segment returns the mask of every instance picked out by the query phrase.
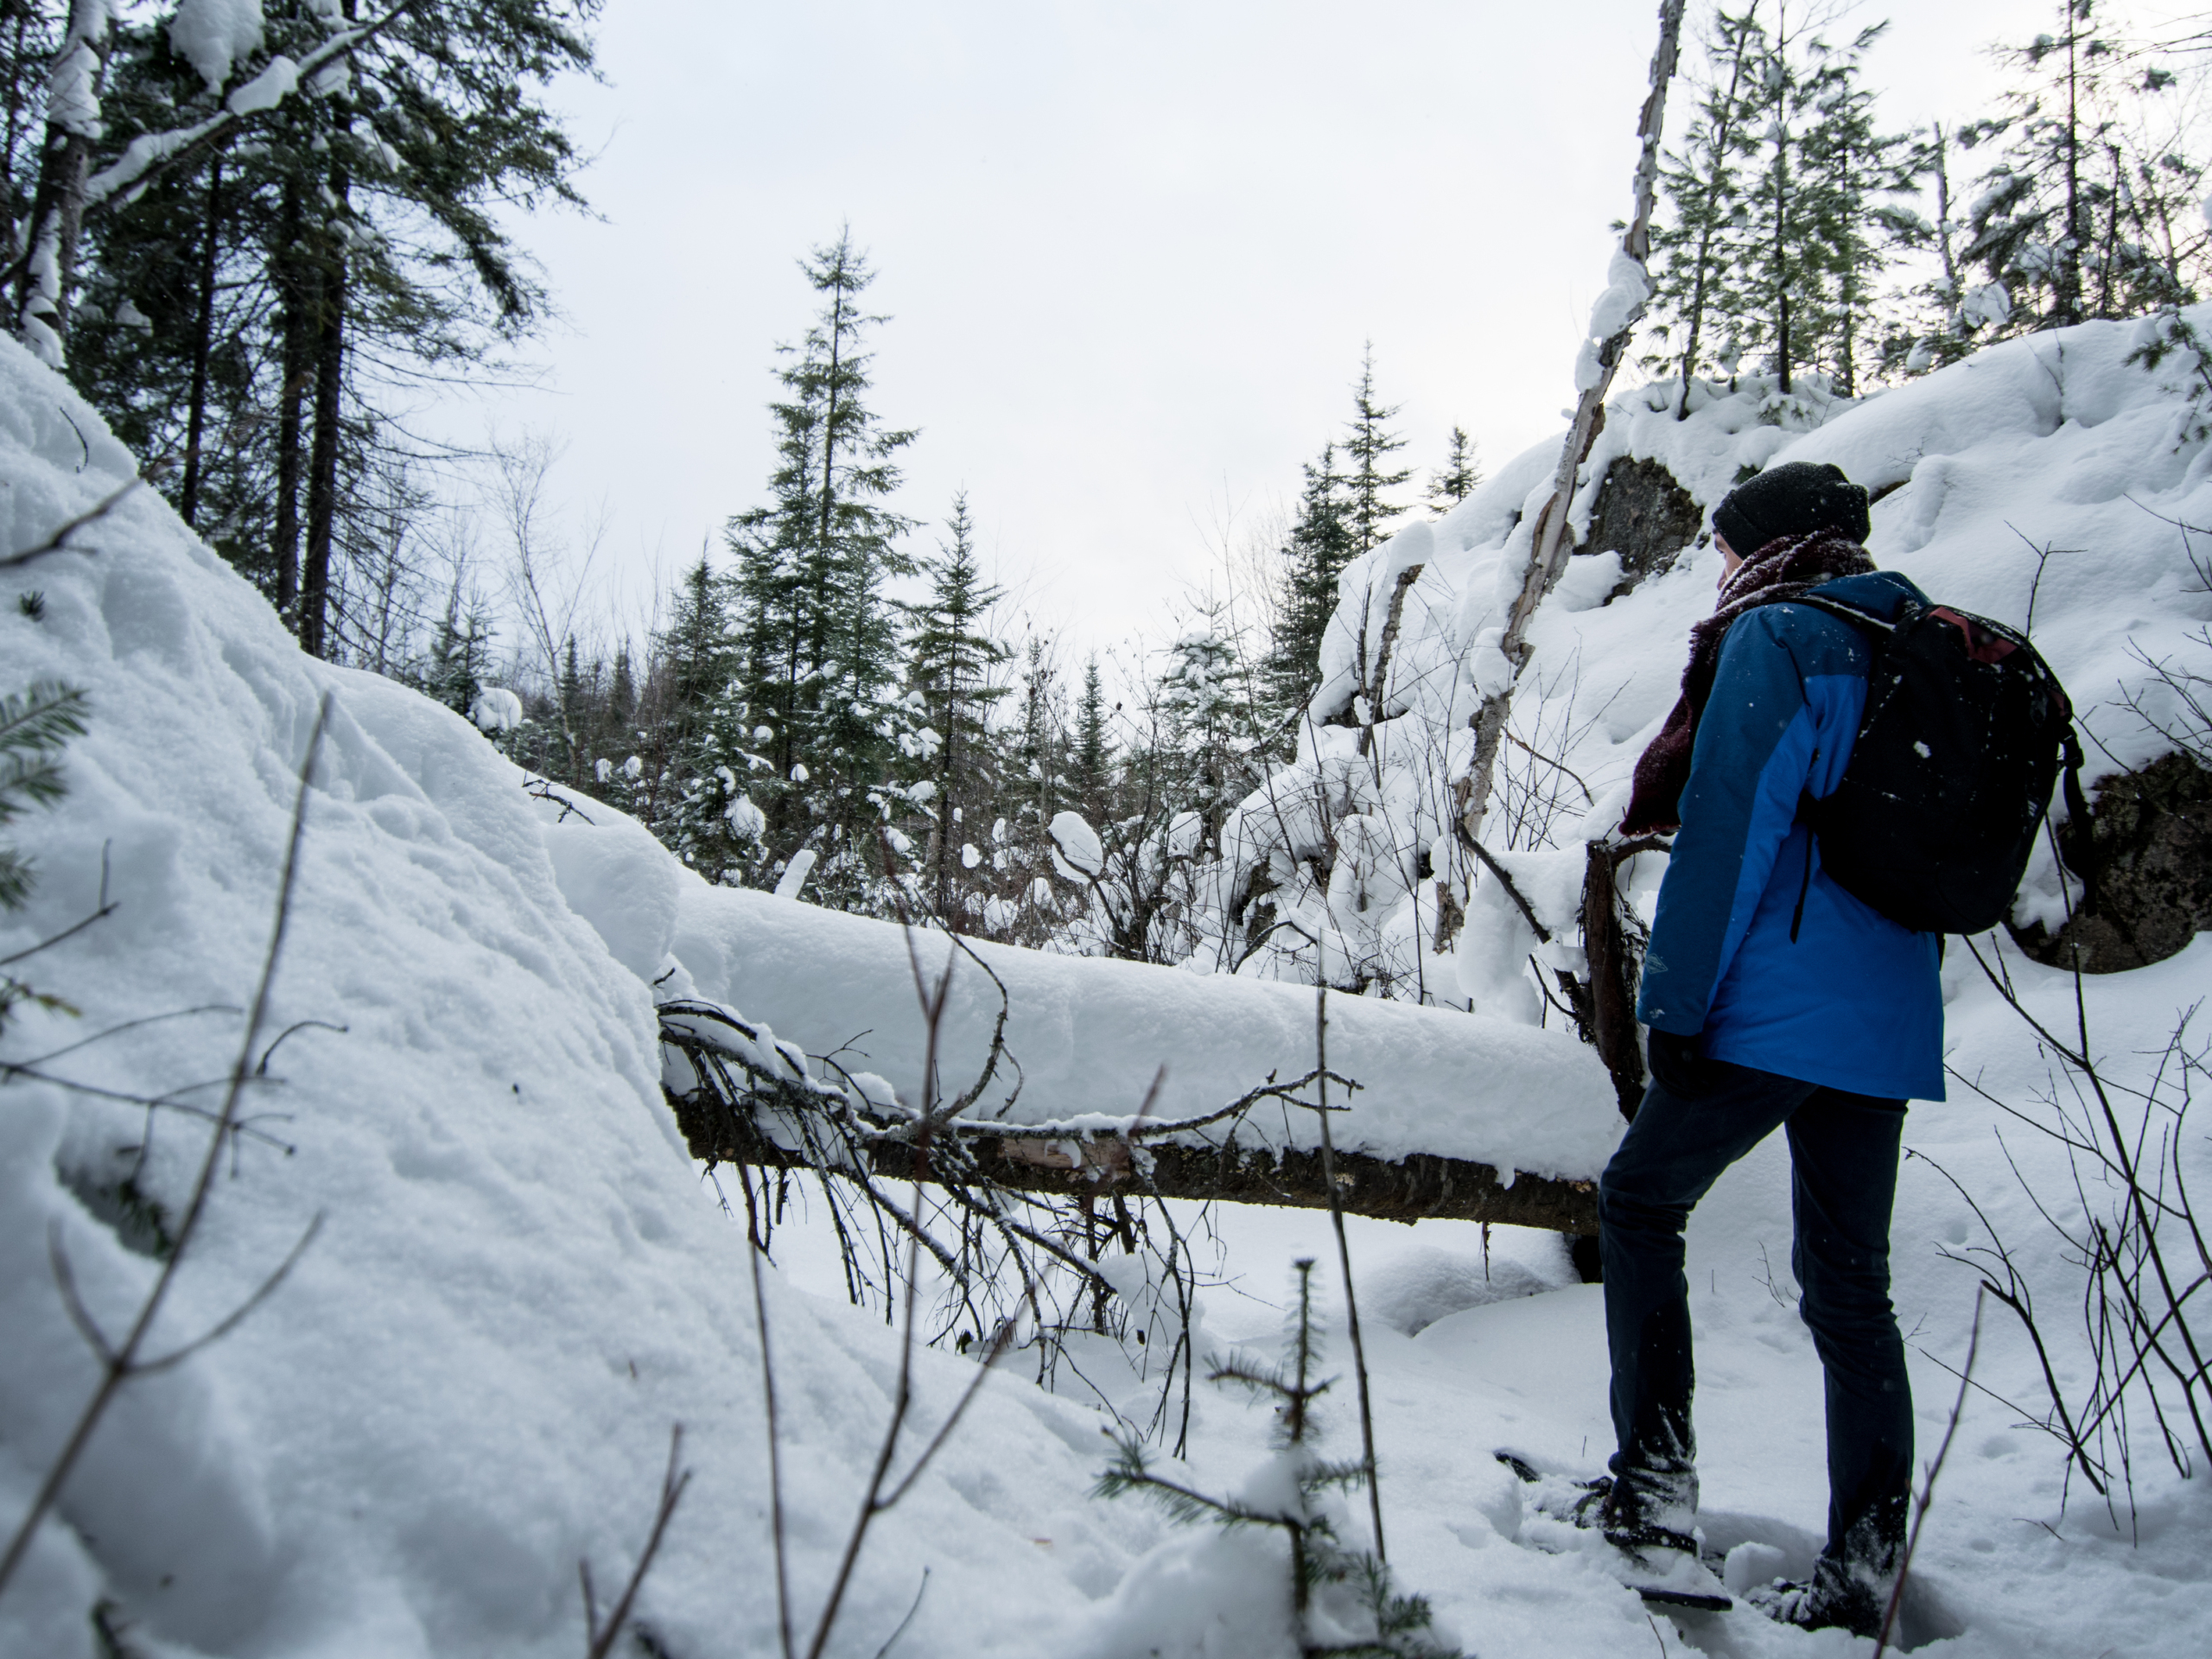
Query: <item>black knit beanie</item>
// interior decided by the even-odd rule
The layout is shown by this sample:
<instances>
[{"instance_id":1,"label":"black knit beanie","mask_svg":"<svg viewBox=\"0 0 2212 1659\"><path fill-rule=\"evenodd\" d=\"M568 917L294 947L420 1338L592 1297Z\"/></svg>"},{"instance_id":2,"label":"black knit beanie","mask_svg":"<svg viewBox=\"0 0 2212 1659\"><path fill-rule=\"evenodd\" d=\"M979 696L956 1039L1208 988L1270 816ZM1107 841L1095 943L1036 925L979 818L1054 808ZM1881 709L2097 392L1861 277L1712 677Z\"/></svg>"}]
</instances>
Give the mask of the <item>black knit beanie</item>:
<instances>
[{"instance_id":1,"label":"black knit beanie","mask_svg":"<svg viewBox=\"0 0 2212 1659\"><path fill-rule=\"evenodd\" d=\"M1793 462L1761 473L1732 491L1713 512L1713 528L1739 556L1747 559L1774 539L1830 529L1863 543L1870 533L1869 494L1832 463Z\"/></svg>"}]
</instances>

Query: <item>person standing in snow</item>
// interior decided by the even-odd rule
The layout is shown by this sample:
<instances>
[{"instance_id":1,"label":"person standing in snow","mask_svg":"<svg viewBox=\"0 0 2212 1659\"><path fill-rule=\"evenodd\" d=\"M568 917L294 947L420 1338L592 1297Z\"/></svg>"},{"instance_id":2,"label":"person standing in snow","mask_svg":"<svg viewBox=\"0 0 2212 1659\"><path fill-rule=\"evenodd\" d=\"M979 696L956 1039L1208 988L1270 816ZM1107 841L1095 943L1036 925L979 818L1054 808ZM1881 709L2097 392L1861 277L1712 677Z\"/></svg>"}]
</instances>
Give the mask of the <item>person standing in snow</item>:
<instances>
[{"instance_id":1,"label":"person standing in snow","mask_svg":"<svg viewBox=\"0 0 2212 1659\"><path fill-rule=\"evenodd\" d=\"M1886 621L1925 598L1901 575L1877 571L1861 544L1869 532L1868 495L1834 466L1792 462L1739 486L1713 512L1714 540L1727 563L1714 616L1694 627L1681 700L1638 764L1623 834L1676 831L1643 969L1637 1015L1649 1028L1649 1086L1599 1185L1600 1242L1618 1450L1588 1518L1630 1549L1688 1547L1698 1495L1691 1414L1693 1366L1682 1234L1690 1211L1723 1172L1777 1128L1786 1130L1793 1163L1794 1272L1826 1378L1828 1536L1809 1584L1778 1584L1751 1598L1788 1623L1875 1634L1899 1569L1910 1494L1913 1434L1908 1372L1889 1294L1889 1229L1907 1099L1943 1098L1938 938L1891 922L1828 879L1799 802L1833 792L1848 765L1867 693L1872 653L1860 629L1792 598L1809 592Z\"/></svg>"}]
</instances>

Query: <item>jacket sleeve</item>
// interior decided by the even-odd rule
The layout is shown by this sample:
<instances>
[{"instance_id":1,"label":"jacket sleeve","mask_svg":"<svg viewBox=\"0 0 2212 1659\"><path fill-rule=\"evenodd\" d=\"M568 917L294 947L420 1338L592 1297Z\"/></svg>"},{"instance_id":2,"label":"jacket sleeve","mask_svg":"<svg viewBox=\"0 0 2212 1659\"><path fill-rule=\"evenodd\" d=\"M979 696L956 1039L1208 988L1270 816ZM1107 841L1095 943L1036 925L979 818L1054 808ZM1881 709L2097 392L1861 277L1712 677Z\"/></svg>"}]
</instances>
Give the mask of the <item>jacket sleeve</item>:
<instances>
[{"instance_id":1,"label":"jacket sleeve","mask_svg":"<svg viewBox=\"0 0 2212 1659\"><path fill-rule=\"evenodd\" d=\"M1695 739L1689 779L1681 796L1681 822L1662 887L1638 1001L1638 1019L1652 1027L1685 1036L1702 1030L1713 995L1749 927L1793 822L1815 757L1819 725L1800 665L1785 639L1783 607L1751 611L1731 626Z\"/></svg>"}]
</instances>

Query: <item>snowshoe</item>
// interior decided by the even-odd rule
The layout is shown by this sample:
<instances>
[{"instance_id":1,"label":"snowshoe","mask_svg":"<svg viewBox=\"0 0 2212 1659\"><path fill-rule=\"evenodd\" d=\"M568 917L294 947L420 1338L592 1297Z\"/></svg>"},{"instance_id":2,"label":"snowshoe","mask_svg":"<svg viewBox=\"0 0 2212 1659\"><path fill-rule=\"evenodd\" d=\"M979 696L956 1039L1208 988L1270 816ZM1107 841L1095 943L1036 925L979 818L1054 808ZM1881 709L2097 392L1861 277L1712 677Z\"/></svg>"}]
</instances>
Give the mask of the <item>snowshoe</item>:
<instances>
[{"instance_id":1,"label":"snowshoe","mask_svg":"<svg viewBox=\"0 0 2212 1659\"><path fill-rule=\"evenodd\" d=\"M1734 1605L1719 1576L1720 1559L1705 1551L1699 1536L1648 1522L1620 1525L1606 1514L1611 1478L1584 1478L1547 1470L1524 1455L1501 1449L1496 1458L1535 1491L1529 1495L1531 1510L1547 1524L1523 1534L1529 1546L1553 1554L1584 1554L1649 1603L1710 1611L1727 1611Z\"/></svg>"}]
</instances>

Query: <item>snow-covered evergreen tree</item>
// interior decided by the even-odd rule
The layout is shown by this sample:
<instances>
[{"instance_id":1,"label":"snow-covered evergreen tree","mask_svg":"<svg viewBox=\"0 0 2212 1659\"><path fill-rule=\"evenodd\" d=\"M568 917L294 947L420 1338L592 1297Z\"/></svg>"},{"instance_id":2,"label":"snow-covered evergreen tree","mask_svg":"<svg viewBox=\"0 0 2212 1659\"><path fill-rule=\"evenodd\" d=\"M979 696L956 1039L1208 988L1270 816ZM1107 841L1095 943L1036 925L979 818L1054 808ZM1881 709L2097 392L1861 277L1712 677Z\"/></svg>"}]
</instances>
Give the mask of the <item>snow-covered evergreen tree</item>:
<instances>
[{"instance_id":1,"label":"snow-covered evergreen tree","mask_svg":"<svg viewBox=\"0 0 2212 1659\"><path fill-rule=\"evenodd\" d=\"M1666 155L1660 176L1669 211L1653 220L1649 232L1650 313L1662 345L1646 359L1647 368L1673 367L1679 378L1677 416L1686 418L1692 377L1725 356L1732 372L1738 353L1732 331L1708 329L1708 320L1732 317L1739 308L1738 262L1748 230L1747 168L1753 145L1745 130L1752 109L1751 86L1762 75L1766 37L1757 23L1758 0L1739 14L1718 7L1703 39L1704 67L1679 147ZM1715 334L1725 334L1726 343L1716 346Z\"/></svg>"},{"instance_id":2,"label":"snow-covered evergreen tree","mask_svg":"<svg viewBox=\"0 0 2212 1659\"><path fill-rule=\"evenodd\" d=\"M1450 431L1445 465L1431 475L1427 493L1427 505L1440 517L1464 500L1483 480L1483 470L1475 454L1475 447L1463 429L1456 425Z\"/></svg>"},{"instance_id":3,"label":"snow-covered evergreen tree","mask_svg":"<svg viewBox=\"0 0 2212 1659\"><path fill-rule=\"evenodd\" d=\"M1371 345L1363 354L1360 379L1355 391L1354 412L1341 445L1345 461L1343 480L1345 517L1355 555L1370 550L1389 537L1392 522L1406 511L1405 504L1390 499L1390 493L1402 487L1411 478L1411 468L1390 467L1390 458L1405 447L1405 441L1387 425L1400 414L1400 407L1379 405L1375 396Z\"/></svg>"},{"instance_id":4,"label":"snow-covered evergreen tree","mask_svg":"<svg viewBox=\"0 0 2212 1659\"><path fill-rule=\"evenodd\" d=\"M1961 130L1962 144L2000 146L1967 213L1966 260L1986 281L1963 297L1961 314L1983 340L2098 318L2120 317L2193 300L2206 255L2206 226L2196 207L2204 170L2183 149L2177 123L2158 107L2176 98L2174 76L2130 47L2095 14L2094 0L2059 0L2056 30L2000 54L2018 77L2000 114Z\"/></svg>"},{"instance_id":5,"label":"snow-covered evergreen tree","mask_svg":"<svg viewBox=\"0 0 2212 1659\"><path fill-rule=\"evenodd\" d=\"M929 597L912 608L909 677L922 699L932 741L913 760L912 768L929 786L927 803L935 830L928 855L929 883L936 913L957 925L971 925L969 896L961 874L977 866L963 858L977 823L990 823L1002 785L997 749L987 720L991 709L1012 688L991 682L991 671L1013 656L1009 648L987 631L987 616L1003 592L983 579L975 550L973 523L964 491L956 496L938 556L926 562Z\"/></svg>"},{"instance_id":6,"label":"snow-covered evergreen tree","mask_svg":"<svg viewBox=\"0 0 2212 1659\"><path fill-rule=\"evenodd\" d=\"M1281 594L1262 677L1268 704L1282 712L1302 708L1318 684L1319 645L1338 601L1338 581L1344 568L1360 550L1342 477L1336 469L1336 450L1332 444L1304 469L1304 484L1290 531L1281 550Z\"/></svg>"},{"instance_id":7,"label":"snow-covered evergreen tree","mask_svg":"<svg viewBox=\"0 0 2212 1659\"><path fill-rule=\"evenodd\" d=\"M1078 810L1094 825L1103 817L1115 750L1109 728L1109 712L1097 659L1095 654L1087 659L1077 711L1068 768L1070 786Z\"/></svg>"},{"instance_id":8,"label":"snow-covered evergreen tree","mask_svg":"<svg viewBox=\"0 0 2212 1659\"><path fill-rule=\"evenodd\" d=\"M770 405L779 429L779 464L769 480L770 503L732 518L728 542L738 557L744 704L775 734L765 741L776 763L777 780L766 801L767 847L779 861L810 843L822 861L815 887L828 903L855 905L874 877L872 843L882 810L870 792L887 780L896 747L893 713L899 702L898 614L883 593L887 579L917 569L899 542L913 523L886 505L902 480L897 457L918 433L883 426L867 403L872 359L865 338L885 318L867 313L860 302L874 275L847 229L802 263L810 285L824 298L816 321L777 375L785 395Z\"/></svg>"}]
</instances>

